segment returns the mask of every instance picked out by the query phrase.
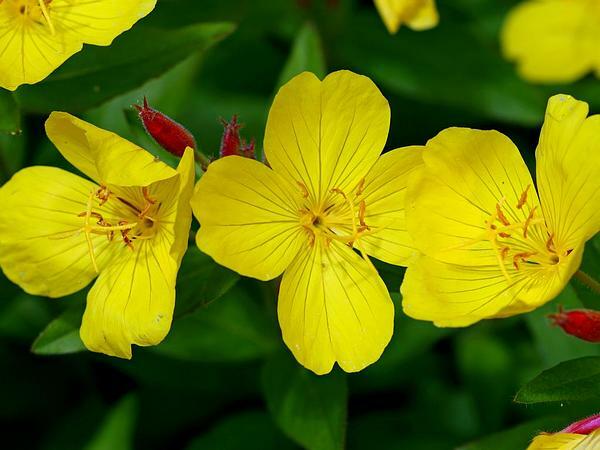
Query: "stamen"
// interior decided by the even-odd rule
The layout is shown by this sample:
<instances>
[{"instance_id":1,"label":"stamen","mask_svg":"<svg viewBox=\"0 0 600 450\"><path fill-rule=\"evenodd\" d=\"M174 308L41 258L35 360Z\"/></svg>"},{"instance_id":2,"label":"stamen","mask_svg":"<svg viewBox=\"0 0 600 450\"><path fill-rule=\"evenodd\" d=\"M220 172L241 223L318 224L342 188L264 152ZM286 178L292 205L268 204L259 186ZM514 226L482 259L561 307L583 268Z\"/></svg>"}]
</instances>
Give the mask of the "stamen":
<instances>
[{"instance_id":1,"label":"stamen","mask_svg":"<svg viewBox=\"0 0 600 450\"><path fill-rule=\"evenodd\" d=\"M303 198L308 198L309 196L309 192L305 184L299 181L297 181L297 183L301 189Z\"/></svg>"},{"instance_id":2,"label":"stamen","mask_svg":"<svg viewBox=\"0 0 600 450\"><path fill-rule=\"evenodd\" d=\"M356 195L357 197L360 196L363 192L365 184L365 178L362 178L359 183L357 188Z\"/></svg>"},{"instance_id":3,"label":"stamen","mask_svg":"<svg viewBox=\"0 0 600 450\"><path fill-rule=\"evenodd\" d=\"M353 203L343 191L337 188L334 188L330 190L332 193L336 193L342 196L348 205L350 209L352 220L352 234L355 238L359 237L356 235L358 234L356 224L354 219L356 216L354 205Z\"/></svg>"},{"instance_id":4,"label":"stamen","mask_svg":"<svg viewBox=\"0 0 600 450\"><path fill-rule=\"evenodd\" d=\"M523 233L523 237L526 238L527 238L527 236L528 228L534 216L535 211L537 207L538 206L534 206L531 210L524 224Z\"/></svg>"},{"instance_id":5,"label":"stamen","mask_svg":"<svg viewBox=\"0 0 600 450\"><path fill-rule=\"evenodd\" d=\"M504 246L506 247L502 247L501 252L501 257L503 260L508 256L509 250L510 250L508 246Z\"/></svg>"},{"instance_id":6,"label":"stamen","mask_svg":"<svg viewBox=\"0 0 600 450\"><path fill-rule=\"evenodd\" d=\"M517 208L520 209L524 206L527 200L528 190L529 190L531 186L529 183L526 188L521 195L519 200L517 204Z\"/></svg>"},{"instance_id":7,"label":"stamen","mask_svg":"<svg viewBox=\"0 0 600 450\"><path fill-rule=\"evenodd\" d=\"M50 18L50 16L46 6L46 0L38 0L38 1L42 14L46 21L50 29L52 35L55 35L55 29L53 24Z\"/></svg>"},{"instance_id":8,"label":"stamen","mask_svg":"<svg viewBox=\"0 0 600 450\"><path fill-rule=\"evenodd\" d=\"M554 234L549 234L549 237L547 241L546 242L546 249L550 252L555 253L554 243L553 240Z\"/></svg>"},{"instance_id":9,"label":"stamen","mask_svg":"<svg viewBox=\"0 0 600 450\"><path fill-rule=\"evenodd\" d=\"M96 193L96 197L100 200L100 206L104 205L109 199L111 193L107 186L101 186Z\"/></svg>"},{"instance_id":10,"label":"stamen","mask_svg":"<svg viewBox=\"0 0 600 450\"><path fill-rule=\"evenodd\" d=\"M501 203L502 203L504 199L501 202L496 204L496 208L497 218L501 221L503 225L508 226L510 225L510 223L504 214L501 208Z\"/></svg>"},{"instance_id":11,"label":"stamen","mask_svg":"<svg viewBox=\"0 0 600 450\"><path fill-rule=\"evenodd\" d=\"M519 253L516 253L513 257L513 265L517 271L518 269L519 271L519 261L524 262L529 258L537 254L537 252L523 252Z\"/></svg>"}]
</instances>

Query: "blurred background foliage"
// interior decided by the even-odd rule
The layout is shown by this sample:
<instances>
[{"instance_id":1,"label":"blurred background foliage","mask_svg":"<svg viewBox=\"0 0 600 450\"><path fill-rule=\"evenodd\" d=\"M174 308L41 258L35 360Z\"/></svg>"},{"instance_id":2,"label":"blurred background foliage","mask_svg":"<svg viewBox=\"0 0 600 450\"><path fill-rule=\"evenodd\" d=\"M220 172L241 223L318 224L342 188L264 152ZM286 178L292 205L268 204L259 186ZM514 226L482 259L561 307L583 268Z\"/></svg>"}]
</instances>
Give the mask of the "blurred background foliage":
<instances>
[{"instance_id":1,"label":"blurred background foliage","mask_svg":"<svg viewBox=\"0 0 600 450\"><path fill-rule=\"evenodd\" d=\"M599 301L575 279L554 302L530 314L505 320L488 321L463 330L441 329L405 318L401 311L398 290L404 270L378 263L397 306L396 333L380 361L357 375L338 371L318 378L297 365L283 345L276 319L277 282L263 283L243 278L217 265L191 245L180 272L175 318L170 335L158 348L136 348L131 362L85 352L78 336L86 291L56 301L29 296L2 277L0 281L0 418L4 448L56 450L206 449L418 449L511 450L524 448L536 432L560 430L571 421L596 412L600 390L600 353L597 345L581 342L550 326L546 316L561 304L567 307L593 306ZM441 24L433 30L419 33L405 29L390 37L370 0L159 0L156 10L108 48L88 46L39 85L21 87L14 95L0 91L0 177L5 180L21 167L40 164L68 167L43 134L43 122L51 110L66 110L136 142L167 161L174 162L145 135L131 106L147 96L151 105L186 125L195 135L203 152L217 155L222 129L219 119L238 114L244 125L243 136L256 138L260 149L269 105L278 87L300 71L309 70L321 75L343 67L371 77L390 101L393 115L387 149L423 143L445 127L456 125L498 130L512 137L531 166L547 97L560 91L590 102L592 111L600 112L600 83L592 76L570 86L534 86L518 78L512 66L500 57L498 31L514 0L439 0ZM600 276L599 238L588 243L583 269Z\"/></svg>"}]
</instances>

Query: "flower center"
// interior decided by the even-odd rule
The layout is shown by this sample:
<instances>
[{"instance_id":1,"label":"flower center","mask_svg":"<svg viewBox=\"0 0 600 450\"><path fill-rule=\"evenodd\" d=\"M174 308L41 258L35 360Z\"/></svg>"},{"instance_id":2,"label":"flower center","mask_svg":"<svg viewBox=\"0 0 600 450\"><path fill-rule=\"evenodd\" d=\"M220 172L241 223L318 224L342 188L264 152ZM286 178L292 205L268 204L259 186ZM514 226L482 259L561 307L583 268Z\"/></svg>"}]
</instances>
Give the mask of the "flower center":
<instances>
[{"instance_id":1,"label":"flower center","mask_svg":"<svg viewBox=\"0 0 600 450\"><path fill-rule=\"evenodd\" d=\"M132 200L118 195L105 186L101 186L100 188L90 193L85 210L76 215L83 218L83 226L76 230L53 236L53 239L64 239L81 233L85 234L89 253L94 269L98 273L98 267L96 259L92 237L94 235L105 235L110 243L121 240L125 246L133 251L135 247L135 242L139 240L148 240L153 238L159 230L159 216L161 203L151 197L147 187L141 187L141 195L132 195ZM140 201L140 196L143 206L139 207Z\"/></svg>"},{"instance_id":2,"label":"flower center","mask_svg":"<svg viewBox=\"0 0 600 450\"><path fill-rule=\"evenodd\" d=\"M50 17L50 7L52 0L0 0L0 6L4 3L10 14L12 14L15 19L27 19L36 23L48 26L52 34L55 34L55 29Z\"/></svg>"},{"instance_id":3,"label":"flower center","mask_svg":"<svg viewBox=\"0 0 600 450\"><path fill-rule=\"evenodd\" d=\"M571 253L572 249L562 250L556 247L553 234L548 230L545 220L538 214L537 206L528 206L528 192L531 186L529 184L521 195L519 200L514 209L502 199L495 205L495 210L485 222L486 231L482 235L467 243L469 245L485 240L489 241L495 252L499 266L506 279L510 282L511 278L506 267L507 263L517 271L532 271L553 268ZM526 207L529 212L525 212Z\"/></svg>"},{"instance_id":4,"label":"flower center","mask_svg":"<svg viewBox=\"0 0 600 450\"><path fill-rule=\"evenodd\" d=\"M367 203L362 196L365 181L363 178L355 190L348 193L339 188L333 188L326 200L314 202L310 200L309 191L303 183L298 182L306 203L299 211L299 220L301 225L307 233L309 246L313 247L319 239L328 248L332 241L337 241L358 249L366 261L370 262L368 257L361 247L360 240L364 236L373 234L383 229L382 227L375 229L366 224Z\"/></svg>"}]
</instances>

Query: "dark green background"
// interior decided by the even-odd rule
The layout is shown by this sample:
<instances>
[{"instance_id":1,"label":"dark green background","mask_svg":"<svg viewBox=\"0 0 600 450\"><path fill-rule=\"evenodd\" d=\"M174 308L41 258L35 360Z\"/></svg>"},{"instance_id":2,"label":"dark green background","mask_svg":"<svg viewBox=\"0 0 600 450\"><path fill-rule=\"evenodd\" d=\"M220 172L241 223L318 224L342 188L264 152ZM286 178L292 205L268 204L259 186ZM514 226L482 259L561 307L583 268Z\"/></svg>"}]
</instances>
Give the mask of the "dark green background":
<instances>
[{"instance_id":1,"label":"dark green background","mask_svg":"<svg viewBox=\"0 0 600 450\"><path fill-rule=\"evenodd\" d=\"M547 315L559 305L595 307L599 299L575 280L557 300L528 315L483 323L461 330L440 329L402 316L398 293L404 269L378 264L397 305L396 332L381 361L358 374L346 375L337 369L326 377L316 377L296 364L283 345L276 319L276 282L260 283L221 269L192 245L180 273L176 314L171 334L156 348L135 348L132 362L84 352L77 333L84 304L85 291L58 301L29 296L3 278L0 282L0 421L3 448L56 450L205 449L387 449L521 449L539 431L559 430L575 419L598 412L600 389L600 353L596 345L578 341L549 326ZM517 143L530 167L547 99L552 93L570 93L590 103L593 111L600 112L600 84L592 76L570 86L532 86L516 77L513 66L500 58L498 31L514 0L440 0L441 26L419 34L403 28L395 37L388 34L371 1L317 0L302 8L295 0L160 0L156 10L108 48L87 47L42 83L21 88L13 95L0 90L0 175L5 181L20 167L41 164L69 167L43 134L43 122L51 110L66 110L130 139L171 162L175 162L145 136L130 105L147 95L151 104L192 129L203 152L217 153L222 129L218 118L239 114L247 138L255 137L260 149L269 105L278 86L303 69L322 75L337 69L347 68L372 78L392 105L392 125L386 149L426 142L443 128L456 125L503 131ZM579 361L579 370L561 370L566 391L529 387L513 400L519 388L556 363L586 356L597 356ZM587 244L584 270L600 276L599 240Z\"/></svg>"}]
</instances>

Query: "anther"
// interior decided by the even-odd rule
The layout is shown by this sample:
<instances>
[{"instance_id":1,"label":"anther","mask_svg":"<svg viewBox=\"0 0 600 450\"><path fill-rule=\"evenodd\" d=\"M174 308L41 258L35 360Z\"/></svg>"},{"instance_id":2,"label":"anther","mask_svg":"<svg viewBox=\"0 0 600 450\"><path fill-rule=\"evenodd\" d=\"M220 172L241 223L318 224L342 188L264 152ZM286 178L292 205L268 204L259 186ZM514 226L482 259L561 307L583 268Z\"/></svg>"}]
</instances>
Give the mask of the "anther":
<instances>
[{"instance_id":1,"label":"anther","mask_svg":"<svg viewBox=\"0 0 600 450\"><path fill-rule=\"evenodd\" d=\"M502 247L500 254L501 254L501 258L504 260L508 256L509 250L510 250L508 246L504 246L506 247Z\"/></svg>"},{"instance_id":2,"label":"anther","mask_svg":"<svg viewBox=\"0 0 600 450\"><path fill-rule=\"evenodd\" d=\"M555 253L554 243L553 240L554 234L550 234L548 239L546 242L546 249L550 252Z\"/></svg>"},{"instance_id":3,"label":"anther","mask_svg":"<svg viewBox=\"0 0 600 450\"><path fill-rule=\"evenodd\" d=\"M108 200L111 194L109 189L105 186L101 186L97 191L96 193L96 197L100 200L100 206L104 205Z\"/></svg>"},{"instance_id":4,"label":"anther","mask_svg":"<svg viewBox=\"0 0 600 450\"><path fill-rule=\"evenodd\" d=\"M357 197L360 196L363 192L365 184L365 178L362 178L359 183L357 188L356 195Z\"/></svg>"},{"instance_id":5,"label":"anther","mask_svg":"<svg viewBox=\"0 0 600 450\"><path fill-rule=\"evenodd\" d=\"M303 182L297 181L297 183L299 186L302 192L302 196L305 198L309 197L309 192L307 188Z\"/></svg>"},{"instance_id":6,"label":"anther","mask_svg":"<svg viewBox=\"0 0 600 450\"><path fill-rule=\"evenodd\" d=\"M521 195L519 200L517 204L517 208L520 209L524 206L527 201L528 190L529 190L531 186L529 183L526 188Z\"/></svg>"},{"instance_id":7,"label":"anther","mask_svg":"<svg viewBox=\"0 0 600 450\"><path fill-rule=\"evenodd\" d=\"M538 206L536 206L532 208L524 224L523 233L523 237L526 238L527 238L528 228L534 216L535 211L537 207Z\"/></svg>"},{"instance_id":8,"label":"anther","mask_svg":"<svg viewBox=\"0 0 600 450\"><path fill-rule=\"evenodd\" d=\"M496 206L496 210L498 219L502 222L502 224L506 226L510 225L510 223L502 211L500 203L497 203Z\"/></svg>"},{"instance_id":9,"label":"anther","mask_svg":"<svg viewBox=\"0 0 600 450\"><path fill-rule=\"evenodd\" d=\"M508 233L504 232L499 232L498 235L503 238L508 238L512 236Z\"/></svg>"},{"instance_id":10,"label":"anther","mask_svg":"<svg viewBox=\"0 0 600 450\"><path fill-rule=\"evenodd\" d=\"M537 254L537 252L521 252L523 253L518 253L513 256L513 265L517 271L518 269L519 271L519 261L522 262L526 262L527 259Z\"/></svg>"}]
</instances>

